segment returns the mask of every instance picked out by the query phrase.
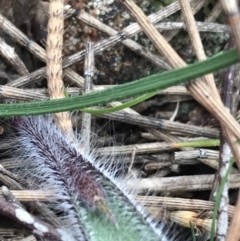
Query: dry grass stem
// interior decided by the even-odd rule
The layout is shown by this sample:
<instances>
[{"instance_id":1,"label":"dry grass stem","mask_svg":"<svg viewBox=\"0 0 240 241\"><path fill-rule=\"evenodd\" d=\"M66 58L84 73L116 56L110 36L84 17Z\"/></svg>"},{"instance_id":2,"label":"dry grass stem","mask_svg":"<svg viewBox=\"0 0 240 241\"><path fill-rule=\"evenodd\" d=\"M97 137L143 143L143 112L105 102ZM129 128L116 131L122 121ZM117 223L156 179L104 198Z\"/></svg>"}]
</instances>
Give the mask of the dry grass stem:
<instances>
[{"instance_id":1,"label":"dry grass stem","mask_svg":"<svg viewBox=\"0 0 240 241\"><path fill-rule=\"evenodd\" d=\"M240 26L239 24L240 14L238 6L237 0L230 0L232 1L225 0L221 0L221 3L226 14L228 18L228 21L230 25L232 34L237 48L239 53L240 53Z\"/></svg>"},{"instance_id":2,"label":"dry grass stem","mask_svg":"<svg viewBox=\"0 0 240 241\"><path fill-rule=\"evenodd\" d=\"M219 132L217 129L208 127L202 127L191 125L160 119L153 118L145 116L127 113L122 111L118 111L120 112L116 112L108 114L101 115L101 117L108 118L112 120L116 120L131 124L149 128L156 128L156 129L169 131L171 133L180 133L186 135L198 136L200 135L203 137L213 138L214 139L219 138ZM155 132L154 135L156 134Z\"/></svg>"},{"instance_id":3,"label":"dry grass stem","mask_svg":"<svg viewBox=\"0 0 240 241\"><path fill-rule=\"evenodd\" d=\"M19 240L20 241L36 241L38 240L34 237L36 236L31 235L27 237Z\"/></svg>"},{"instance_id":4,"label":"dry grass stem","mask_svg":"<svg viewBox=\"0 0 240 241\"><path fill-rule=\"evenodd\" d=\"M190 228L190 221L194 228L199 229L201 228L210 232L211 230L212 219L208 217L204 217L204 214L202 215L198 213L189 211L177 211L175 212L171 212L170 215L171 220L172 220L182 225L182 226Z\"/></svg>"},{"instance_id":5,"label":"dry grass stem","mask_svg":"<svg viewBox=\"0 0 240 241\"><path fill-rule=\"evenodd\" d=\"M208 149L202 149L198 148L200 149L184 151L180 151L174 152L174 160L188 159L201 158L218 159L219 157L219 151Z\"/></svg>"},{"instance_id":6,"label":"dry grass stem","mask_svg":"<svg viewBox=\"0 0 240 241\"><path fill-rule=\"evenodd\" d=\"M36 201L43 202L47 202L52 200L53 202L55 195L54 189L53 191L32 190L11 190L12 194L21 202L29 202ZM0 190L0 195L3 196L2 192Z\"/></svg>"},{"instance_id":7,"label":"dry grass stem","mask_svg":"<svg viewBox=\"0 0 240 241\"><path fill-rule=\"evenodd\" d=\"M22 89L8 86L4 85L6 86L0 86L0 97L6 99L12 99L22 101L20 100L25 101L40 100L49 99L49 96L47 91L37 91L26 89Z\"/></svg>"},{"instance_id":8,"label":"dry grass stem","mask_svg":"<svg viewBox=\"0 0 240 241\"><path fill-rule=\"evenodd\" d=\"M149 196L143 196L139 195L134 199L142 205L148 208L161 208L163 207L170 211L173 210L188 210L201 212L204 211L213 211L215 202L202 200L195 199L177 198L171 197ZM27 202L38 201L47 202L55 199L55 195L54 190L50 191L32 190L11 190L12 194L21 202ZM235 211L235 207L231 205L228 205L228 212L230 217L232 217ZM0 195L2 195L1 191Z\"/></svg>"},{"instance_id":9,"label":"dry grass stem","mask_svg":"<svg viewBox=\"0 0 240 241\"><path fill-rule=\"evenodd\" d=\"M159 191L160 192L175 192L184 190L185 191L190 191L211 190L212 188L212 184L214 180L214 175L196 175L192 176L171 177L157 178L153 178L133 179L127 180L127 184L126 184L129 189L136 190L140 192L150 191L151 192ZM229 177L229 188L232 189L239 188L240 186L240 174L231 174Z\"/></svg>"},{"instance_id":10,"label":"dry grass stem","mask_svg":"<svg viewBox=\"0 0 240 241\"><path fill-rule=\"evenodd\" d=\"M213 22L218 18L222 11L222 5L220 1L218 1L213 8L210 13L207 17L205 21L206 22L210 22L208 23Z\"/></svg>"},{"instance_id":11,"label":"dry grass stem","mask_svg":"<svg viewBox=\"0 0 240 241\"><path fill-rule=\"evenodd\" d=\"M238 51L240 54L240 34L239 21L240 13L238 8L238 4L236 0L229 1L221 0L222 5L225 12L228 18L228 19L231 29L232 34ZM231 223L227 238L227 240L239 240L240 236L239 228L238 228L240 221L239 217L240 217L239 213L240 207L239 196L238 199L236 209L236 211L232 220L231 219ZM239 161L238 159L238 167L240 166Z\"/></svg>"},{"instance_id":12,"label":"dry grass stem","mask_svg":"<svg viewBox=\"0 0 240 241\"><path fill-rule=\"evenodd\" d=\"M166 207L168 211L169 210L189 210L201 212L206 211L213 211L214 209L215 202L202 200L194 199L179 198L169 197L149 196L140 196L140 195L136 197L137 202L141 203L146 206L153 207ZM233 215L235 211L235 207L232 205L228 205L229 209L228 208L229 216L233 216ZM17 197L14 191L13 194Z\"/></svg>"},{"instance_id":13,"label":"dry grass stem","mask_svg":"<svg viewBox=\"0 0 240 241\"><path fill-rule=\"evenodd\" d=\"M63 14L64 8L64 0L50 0L49 9L48 31L47 40L46 55L47 61L47 71L48 87L50 99L54 99L65 98L64 89L64 85L62 77L62 54L63 42L64 20ZM55 119L60 128L64 131L63 132L72 137L73 136L71 119L68 112L62 112L54 114Z\"/></svg>"},{"instance_id":14,"label":"dry grass stem","mask_svg":"<svg viewBox=\"0 0 240 241\"><path fill-rule=\"evenodd\" d=\"M29 38L13 24L6 18L1 14L0 15L0 29L4 32L8 34L10 36L18 43L22 46L25 46L27 49L41 60L45 62L46 60L46 54L45 50Z\"/></svg>"},{"instance_id":15,"label":"dry grass stem","mask_svg":"<svg viewBox=\"0 0 240 241\"><path fill-rule=\"evenodd\" d=\"M1 190L1 193L5 200L11 203L15 204L15 205L20 207L23 208L22 204L19 201L6 186L2 186L0 190Z\"/></svg>"},{"instance_id":16,"label":"dry grass stem","mask_svg":"<svg viewBox=\"0 0 240 241\"><path fill-rule=\"evenodd\" d=\"M225 25L216 23L212 23L196 22L196 24L198 31L203 32L207 32L224 33L230 31L230 29L228 25ZM155 25L156 28L161 31L166 30L171 31L169 30L186 29L186 25L182 22L165 22L163 23L159 23Z\"/></svg>"},{"instance_id":17,"label":"dry grass stem","mask_svg":"<svg viewBox=\"0 0 240 241\"><path fill-rule=\"evenodd\" d=\"M135 149L136 154L153 153L167 151L174 149L179 149L180 145L177 143L155 142L151 143L138 144L121 146L113 147L105 147L96 149L96 153L100 155L120 155L125 153L126 154L131 154L134 149ZM190 159L199 158L200 162L202 157L204 159L207 158L212 159L216 158L216 160L219 156L219 152L211 150L203 149L195 149L197 150L190 151L176 152L174 153L175 157L171 157L173 162L178 161ZM186 152L190 152L187 155Z\"/></svg>"},{"instance_id":18,"label":"dry grass stem","mask_svg":"<svg viewBox=\"0 0 240 241\"><path fill-rule=\"evenodd\" d=\"M168 218L186 227L189 227L189 221L192 221L192 224L197 228L203 228L209 231L211 230L211 219L208 218L207 211L213 211L214 207L214 202L199 200L165 197L143 196L137 196L136 199L137 202L146 207L146 211L153 216L156 220L161 221L163 217L160 211L164 209L163 208L168 210ZM22 202L47 201L54 200L55 196L54 191L24 190L19 191L17 190L13 190L12 193L18 200ZM229 217L233 216L234 210L234 206L229 205Z\"/></svg>"},{"instance_id":19,"label":"dry grass stem","mask_svg":"<svg viewBox=\"0 0 240 241\"><path fill-rule=\"evenodd\" d=\"M15 48L13 48L7 44L6 43L3 38L0 37L0 53L2 56L4 58L15 68L19 75L23 76L28 74L29 73L25 65L16 53L14 49Z\"/></svg>"},{"instance_id":20,"label":"dry grass stem","mask_svg":"<svg viewBox=\"0 0 240 241\"><path fill-rule=\"evenodd\" d=\"M145 206L147 212L153 216L156 220L161 221L163 216L161 213L162 207L166 208L169 212L168 217L178 223L186 227L189 227L189 221L192 221L193 225L197 228L203 228L209 231L211 230L211 219L207 218L210 215L207 215L206 211L213 211L214 206L213 202L198 200L192 200L176 198L162 197L147 197L137 196L136 201ZM46 192L34 191L12 191L14 195L21 201L26 202L30 202L38 200L45 201L54 200L54 192L49 192L51 191ZM234 207L229 205L229 215L232 216L234 212ZM198 213L203 211L206 213L202 213ZM171 210L176 210L174 211L169 211ZM175 211L177 210L182 210L180 211ZM195 209L197 212L194 212Z\"/></svg>"},{"instance_id":21,"label":"dry grass stem","mask_svg":"<svg viewBox=\"0 0 240 241\"><path fill-rule=\"evenodd\" d=\"M178 142L179 140L179 139L175 137L170 135L169 133L162 131L161 132L154 129L147 128L147 131L151 133L161 139L167 142ZM139 114L135 111L129 108L127 108L122 111L118 113L121 113L126 112L124 113L132 116L136 118L138 116L141 120L141 115ZM169 166L171 165L161 164L158 163L157 165L153 163L149 163L151 164L147 164L144 169L146 170L146 171L151 169L152 170L157 168L155 167L161 168L165 166ZM132 156L133 154L135 159L136 149L138 147L133 147L132 152ZM113 106L116 106L120 104L121 103L115 102L110 104ZM187 150L193 150L193 148L182 148L180 149ZM133 165L133 161L131 161L130 166ZM169 123L170 125L174 122L170 121ZM129 122L130 118L129 118L124 118L127 119ZM207 164L207 162L204 163ZM142 121L141 123L143 123Z\"/></svg>"},{"instance_id":22,"label":"dry grass stem","mask_svg":"<svg viewBox=\"0 0 240 241\"><path fill-rule=\"evenodd\" d=\"M183 14L184 21L188 30L189 35L193 46L194 51L198 60L200 61L206 59L206 57L200 35L197 29L197 27L189 2L186 0L180 0L181 9ZM215 98L220 100L220 97L217 90L214 79L213 74L209 74L202 77L202 78L210 88L214 97Z\"/></svg>"},{"instance_id":23,"label":"dry grass stem","mask_svg":"<svg viewBox=\"0 0 240 241\"><path fill-rule=\"evenodd\" d=\"M211 225L212 221L211 217L208 212L207 214L206 212L201 214L201 213L190 211L172 211L165 213L167 212L162 211L157 208L153 207L149 207L146 211L151 215L152 215L155 220L159 222L160 221L166 221L166 219L172 220L182 226L189 228L191 228L190 223L191 221L192 226L197 230L196 232L200 231L201 232L202 230L210 232L211 230Z\"/></svg>"},{"instance_id":24,"label":"dry grass stem","mask_svg":"<svg viewBox=\"0 0 240 241\"><path fill-rule=\"evenodd\" d=\"M136 154L153 153L164 151L168 151L176 148L175 144L173 143L157 142L153 142L155 143L150 143L138 144L121 146L113 147L107 147L99 148L94 152L97 154L102 156L123 155L132 154L132 153L134 150Z\"/></svg>"},{"instance_id":25,"label":"dry grass stem","mask_svg":"<svg viewBox=\"0 0 240 241\"><path fill-rule=\"evenodd\" d=\"M1 228L0 231L0 236L2 239L0 239L1 241L5 241L7 240L2 238L2 235L3 237L5 236L11 238L13 238L17 236L15 235L18 230L19 232L19 229L15 228L9 228L3 227L5 228ZM3 221L2 219L3 223L5 221L3 217ZM36 241L36 240L37 239L33 240Z\"/></svg>"},{"instance_id":26,"label":"dry grass stem","mask_svg":"<svg viewBox=\"0 0 240 241\"><path fill-rule=\"evenodd\" d=\"M28 48L28 50L41 60L45 62L46 56L45 50L32 41L5 18L1 14L0 17L1 22L0 27L4 31L14 38L17 36L16 41L20 44ZM21 87L30 84L34 81L36 81L44 77L46 69L42 68L34 72L27 76L12 81L9 85L15 87ZM174 2L176 3L171 4L162 10L156 13L149 16L149 19L155 23L168 16L179 10L179 6L178 2ZM99 45L98 43L99 49L95 47L95 53L98 53L109 47L113 44L118 43L116 42L123 41L121 37L122 33L118 33L108 40L100 41ZM85 54L84 50L65 59L65 61L63 64L63 68L70 66L70 65L82 60ZM129 37L134 35L138 33L141 29L137 24L132 24L125 29L124 34L129 34ZM71 79L76 76L73 71L68 69L65 73L65 77ZM75 78L75 80L79 78Z\"/></svg>"},{"instance_id":27,"label":"dry grass stem","mask_svg":"<svg viewBox=\"0 0 240 241\"><path fill-rule=\"evenodd\" d=\"M228 228L228 204L229 200L228 191L228 178L225 183L220 197L220 201L218 211L217 223L216 240L221 241L225 241L226 239ZM229 145L225 141L223 137L221 141L221 146L220 150L221 150L220 154L219 167L218 184L220 185L223 181L226 175L227 175L227 171L229 167L231 158L231 150Z\"/></svg>"},{"instance_id":28,"label":"dry grass stem","mask_svg":"<svg viewBox=\"0 0 240 241\"><path fill-rule=\"evenodd\" d=\"M90 42L89 42L86 47L86 55L84 65L84 70L85 82L84 87L85 93L90 93L92 90L92 79L94 75L95 66L94 63L94 47L93 49L94 43ZM82 116L82 126L81 133L84 139L84 142L82 147L80 147L89 152L90 148L90 144L91 126L91 114L87 113L83 113Z\"/></svg>"},{"instance_id":29,"label":"dry grass stem","mask_svg":"<svg viewBox=\"0 0 240 241\"><path fill-rule=\"evenodd\" d=\"M235 159L239 159L239 145L236 141L233 135L223 128L220 137L220 146L219 167L216 181L219 181L216 184L220 186L226 177L228 170L230 166L231 156L232 155L230 147L226 140L227 137L231 143L235 143L232 146L233 153L235 154ZM228 187L228 177L224 184L224 186L220 197L220 201L218 210L217 225L216 236L216 240L221 241L225 241L227 236L228 226L228 204L229 200ZM232 98L233 90L233 86L235 74L235 69L233 65L224 71L223 79L222 84L222 100L224 104L230 111L231 109ZM231 46L229 43L228 48ZM236 163L240 163L237 160Z\"/></svg>"},{"instance_id":30,"label":"dry grass stem","mask_svg":"<svg viewBox=\"0 0 240 241\"><path fill-rule=\"evenodd\" d=\"M189 2L191 5L192 10L194 14L198 12L208 0L204 0L200 1L198 0L194 0L196 1L189 1ZM175 31L166 32L168 33L163 33L163 35L168 42L170 42L179 32L179 30L173 30ZM183 21L183 17L181 16L177 18L177 21Z\"/></svg>"},{"instance_id":31,"label":"dry grass stem","mask_svg":"<svg viewBox=\"0 0 240 241\"><path fill-rule=\"evenodd\" d=\"M205 158L197 158L197 157L190 159L175 159L173 160L169 158L171 160L167 161L165 159L166 154L162 154L163 161L161 163L161 155L157 155L157 162L154 162L154 160L148 160L146 157L145 162L149 162L144 166L144 170L149 172L152 171L157 171L162 168L165 167L170 167L174 164L181 165L195 165L201 163L202 163L216 170L220 169L219 168L219 159ZM233 168L231 172L231 173L238 174L239 172L239 170L235 168ZM141 159L139 161L135 161L135 163L140 161L141 160L141 162L144 162L144 159ZM129 160L124 159L125 162Z\"/></svg>"},{"instance_id":32,"label":"dry grass stem","mask_svg":"<svg viewBox=\"0 0 240 241\"><path fill-rule=\"evenodd\" d=\"M240 239L240 231L239 227L240 219L240 199L238 195L238 200L235 208L235 212L231 221L231 224L228 232L227 241L236 241Z\"/></svg>"}]
</instances>

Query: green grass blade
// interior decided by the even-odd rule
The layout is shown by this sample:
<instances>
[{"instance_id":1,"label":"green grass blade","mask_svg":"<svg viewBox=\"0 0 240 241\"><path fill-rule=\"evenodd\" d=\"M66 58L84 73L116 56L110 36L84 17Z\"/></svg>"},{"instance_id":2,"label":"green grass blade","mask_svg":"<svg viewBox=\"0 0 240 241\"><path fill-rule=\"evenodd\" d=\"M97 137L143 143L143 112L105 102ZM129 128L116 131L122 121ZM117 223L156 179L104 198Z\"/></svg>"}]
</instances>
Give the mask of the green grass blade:
<instances>
[{"instance_id":1,"label":"green grass blade","mask_svg":"<svg viewBox=\"0 0 240 241\"><path fill-rule=\"evenodd\" d=\"M190 226L192 235L192 240L195 241L196 241L196 235L194 229L194 228L191 221L189 222Z\"/></svg>"},{"instance_id":2,"label":"green grass blade","mask_svg":"<svg viewBox=\"0 0 240 241\"><path fill-rule=\"evenodd\" d=\"M101 104L105 104L114 101L121 100L125 98L133 97L155 91L163 90L168 87L192 80L195 78L203 75L229 66L239 61L239 57L236 50L231 50L212 57L204 61L192 64L184 68L168 71L160 74L152 75L148 77L128 83L117 86L101 91L74 97L54 100L39 101L26 103L14 104L0 104L0 117L29 115L36 115L66 111L77 110Z\"/></svg>"},{"instance_id":3,"label":"green grass blade","mask_svg":"<svg viewBox=\"0 0 240 241\"><path fill-rule=\"evenodd\" d=\"M223 191L223 189L228 177L234 163L234 159L232 158L230 162L230 164L226 173L226 174L223 179L219 187L219 189L216 196L216 201L214 206L214 210L212 220L211 234L211 238L210 241L212 241L214 240L215 232L216 220L217 216L217 212L219 208L221 195Z\"/></svg>"},{"instance_id":4,"label":"green grass blade","mask_svg":"<svg viewBox=\"0 0 240 241\"><path fill-rule=\"evenodd\" d=\"M105 114L122 110L126 108L129 108L150 98L157 94L157 92L155 91L150 93L149 93L141 96L133 100L129 101L125 103L114 107L98 109L93 109L89 108L81 109L82 112L91 113L89 114L98 115Z\"/></svg>"},{"instance_id":5,"label":"green grass blade","mask_svg":"<svg viewBox=\"0 0 240 241\"><path fill-rule=\"evenodd\" d=\"M174 145L178 148L189 147L199 148L197 147L210 147L219 146L220 144L220 140L218 139L210 139L208 140L200 140L196 141L182 142L177 143Z\"/></svg>"}]
</instances>

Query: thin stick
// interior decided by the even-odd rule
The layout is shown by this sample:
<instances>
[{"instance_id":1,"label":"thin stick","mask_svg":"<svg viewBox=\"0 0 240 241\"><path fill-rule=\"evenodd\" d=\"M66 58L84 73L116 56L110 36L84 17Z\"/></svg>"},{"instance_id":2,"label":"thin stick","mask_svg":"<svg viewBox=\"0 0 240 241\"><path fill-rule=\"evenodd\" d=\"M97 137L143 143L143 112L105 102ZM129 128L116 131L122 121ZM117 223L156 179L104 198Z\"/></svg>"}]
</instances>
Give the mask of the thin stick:
<instances>
[{"instance_id":1,"label":"thin stick","mask_svg":"<svg viewBox=\"0 0 240 241\"><path fill-rule=\"evenodd\" d=\"M180 149L186 147L196 147L203 146L203 143L196 142L185 142L187 143L181 142L172 142L168 143L164 142L155 142L151 143L137 144L130 145L111 147L107 147L99 148L94 152L100 155L116 155L131 154L134 150L135 149L136 154L142 154L146 153L155 152L168 151L172 149ZM210 140L207 145L214 146L215 146L217 142L219 145L219 140Z\"/></svg>"},{"instance_id":2,"label":"thin stick","mask_svg":"<svg viewBox=\"0 0 240 241\"><path fill-rule=\"evenodd\" d=\"M227 1L223 0L221 0L222 5L225 12L227 14L231 29L235 42L237 48L239 53L240 53L240 27L239 22L240 14L236 0ZM239 240L240 236L239 228L238 228L240 221L240 199L238 195L237 207L236 205L236 211L232 220L228 234L227 241L232 241Z\"/></svg>"},{"instance_id":3,"label":"thin stick","mask_svg":"<svg viewBox=\"0 0 240 241\"><path fill-rule=\"evenodd\" d=\"M88 44L87 42L86 53L86 54L84 66L85 83L84 90L85 88L85 93L87 93L91 92L92 88L92 79L94 75L94 43L90 42ZM84 113L82 115L82 134L84 138L83 149L87 151L91 150L90 149L90 145L91 125L91 114L85 113Z\"/></svg>"},{"instance_id":4,"label":"thin stick","mask_svg":"<svg viewBox=\"0 0 240 241\"><path fill-rule=\"evenodd\" d=\"M228 227L228 203L229 199L228 194L228 180L227 180L224 185L223 192L222 190L221 197L218 212L217 223L216 240L219 241L225 241L226 239ZM218 182L219 184L223 181L228 169L230 164L231 154L231 150L228 144L229 143L224 142L224 140L222 137L221 150L220 161L219 165L219 169Z\"/></svg>"},{"instance_id":5,"label":"thin stick","mask_svg":"<svg viewBox=\"0 0 240 241\"><path fill-rule=\"evenodd\" d=\"M222 11L222 6L220 1L218 1L214 6L211 12L207 17L205 21L211 23L209 22L213 22L218 18Z\"/></svg>"},{"instance_id":6,"label":"thin stick","mask_svg":"<svg viewBox=\"0 0 240 241\"><path fill-rule=\"evenodd\" d=\"M240 23L239 25L240 19L240 13L238 7L237 1L235 0L221 0L222 5L225 12L228 18L228 19L231 29L232 34L238 51L240 54Z\"/></svg>"},{"instance_id":7,"label":"thin stick","mask_svg":"<svg viewBox=\"0 0 240 241\"><path fill-rule=\"evenodd\" d=\"M208 32L221 33L225 33L230 31L230 29L228 25L220 24L216 23L200 22L196 22L197 27L198 31L203 32ZM162 31L168 30L167 31L179 29L186 29L186 27L185 23L181 22L165 22L163 23L159 23L154 26L159 30Z\"/></svg>"},{"instance_id":8,"label":"thin stick","mask_svg":"<svg viewBox=\"0 0 240 241\"><path fill-rule=\"evenodd\" d=\"M49 6L49 18L48 25L47 48L46 52L47 58L47 71L48 87L50 98L53 99L65 98L64 91L64 84L62 78L62 53L63 41L64 19L63 15L64 7L64 0L51 0ZM58 113L54 114L56 121L65 134L73 136L72 129L72 124L68 112Z\"/></svg>"},{"instance_id":9,"label":"thin stick","mask_svg":"<svg viewBox=\"0 0 240 241\"><path fill-rule=\"evenodd\" d=\"M237 204L236 206L234 215L232 220L231 223L228 234L227 241L236 241L240 239L240 231L239 227L240 219L240 197L238 194L238 199Z\"/></svg>"},{"instance_id":10,"label":"thin stick","mask_svg":"<svg viewBox=\"0 0 240 241\"><path fill-rule=\"evenodd\" d=\"M188 191L189 191L212 190L212 184L214 180L214 175L195 175L193 176L183 176L175 177L153 178L130 179L126 181L126 185L129 189L134 190L139 192L143 192L147 191L154 192L158 191L163 192L170 192L183 191L181 190ZM229 177L229 187L230 189L239 188L240 186L240 174L231 174Z\"/></svg>"},{"instance_id":11,"label":"thin stick","mask_svg":"<svg viewBox=\"0 0 240 241\"><path fill-rule=\"evenodd\" d=\"M38 240L34 237L36 236L31 235L29 236L24 238L18 241L36 241Z\"/></svg>"},{"instance_id":12,"label":"thin stick","mask_svg":"<svg viewBox=\"0 0 240 241\"><path fill-rule=\"evenodd\" d=\"M165 207L169 210L188 210L209 211L213 211L214 207L214 202L210 201L194 199L189 199L172 197L150 196L143 196L139 195L135 197L135 199L138 203L147 207L160 207L164 206ZM42 201L44 202L51 201L56 201L56 194L54 190L50 191L34 190L11 190L12 193L19 201L24 202ZM233 215L235 211L235 207L232 205L228 205L229 207L228 212L230 217L233 216ZM1 197L1 192L0 195Z\"/></svg>"},{"instance_id":13,"label":"thin stick","mask_svg":"<svg viewBox=\"0 0 240 241\"><path fill-rule=\"evenodd\" d=\"M197 1L190 2L191 6L193 10L192 10L195 15L203 6L208 0L201 0L203 1L195 0ZM164 35L164 36L169 43L179 32L179 30L173 30L175 31L168 32L165 34ZM182 21L182 16L181 16L177 18L177 21Z\"/></svg>"},{"instance_id":14,"label":"thin stick","mask_svg":"<svg viewBox=\"0 0 240 241\"><path fill-rule=\"evenodd\" d=\"M15 204L15 205L20 207L23 208L22 204L19 201L13 194L6 186L2 186L1 189L2 194L6 201L10 202L11 203Z\"/></svg>"},{"instance_id":15,"label":"thin stick","mask_svg":"<svg viewBox=\"0 0 240 241\"><path fill-rule=\"evenodd\" d=\"M182 133L191 135L208 137L211 138L218 138L219 136L219 132L217 129L208 127L204 127L204 128L197 126L191 125L175 122L167 121L169 120L158 119L150 117L133 114L128 112L118 111L119 112L114 112L114 113L101 115L101 117L107 118L120 121L127 123L149 128L156 128L162 130L166 130L172 132Z\"/></svg>"},{"instance_id":16,"label":"thin stick","mask_svg":"<svg viewBox=\"0 0 240 241\"><path fill-rule=\"evenodd\" d=\"M22 76L29 74L29 73L25 65L16 53L13 47L11 47L7 44L6 43L3 38L0 37L0 54L15 68L19 75L20 74Z\"/></svg>"},{"instance_id":17,"label":"thin stick","mask_svg":"<svg viewBox=\"0 0 240 241\"><path fill-rule=\"evenodd\" d=\"M183 15L184 21L187 27L190 38L193 45L194 51L199 61L207 59L206 58L206 57L200 35L197 29L197 27L190 4L187 0L179 0L180 3ZM213 74L209 74L202 77L202 78L211 89L213 94L215 98L219 98L220 101L220 97L217 90L214 79Z\"/></svg>"},{"instance_id":18,"label":"thin stick","mask_svg":"<svg viewBox=\"0 0 240 241\"><path fill-rule=\"evenodd\" d=\"M221 194L218 213L217 221L216 240L221 241L225 241L227 236L228 226L228 203L229 199L228 192L228 178L224 185L223 190ZM226 141L225 136L229 139L233 138L230 133L223 129L222 129L220 137L221 144L220 145L219 167L218 176L218 187L222 183L225 177L230 164L231 154L232 156L231 150L229 145ZM227 69L224 72L222 87L222 98L224 105L231 111L231 103L233 88L234 77L235 70L235 66L232 66ZM232 148L235 153L239 154L239 146L235 141L231 143L235 143ZM228 47L232 46L232 44L229 44ZM235 155L235 159L239 157Z\"/></svg>"}]
</instances>

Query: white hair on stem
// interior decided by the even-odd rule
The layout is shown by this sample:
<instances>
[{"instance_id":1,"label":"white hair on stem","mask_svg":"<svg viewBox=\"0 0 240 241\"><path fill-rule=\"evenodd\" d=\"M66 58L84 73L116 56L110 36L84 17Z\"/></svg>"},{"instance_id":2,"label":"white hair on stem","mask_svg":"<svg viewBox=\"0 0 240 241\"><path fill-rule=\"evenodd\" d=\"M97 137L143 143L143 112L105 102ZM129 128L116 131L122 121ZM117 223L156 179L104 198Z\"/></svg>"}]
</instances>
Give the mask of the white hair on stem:
<instances>
[{"instance_id":1,"label":"white hair on stem","mask_svg":"<svg viewBox=\"0 0 240 241\"><path fill-rule=\"evenodd\" d=\"M26 162L25 175L29 175L34 178L39 188L46 189L54 189L57 193L55 206L55 210L64 214L60 217L67 223L66 228L76 240L83 241L121 241L125 240L132 241L165 241L174 240L174 238L168 238L168 231L166 235L163 230L165 225L158 225L149 217L145 213L143 207L138 205L134 200L133 195L127 190L123 180L114 178L117 170L110 169L108 165L96 160L93 153L85 153L80 147L83 140L78 143L69 141L61 131L55 124L51 116L45 116L21 117L16 120L16 128L19 134L17 138L18 144L18 151Z\"/></svg>"}]
</instances>

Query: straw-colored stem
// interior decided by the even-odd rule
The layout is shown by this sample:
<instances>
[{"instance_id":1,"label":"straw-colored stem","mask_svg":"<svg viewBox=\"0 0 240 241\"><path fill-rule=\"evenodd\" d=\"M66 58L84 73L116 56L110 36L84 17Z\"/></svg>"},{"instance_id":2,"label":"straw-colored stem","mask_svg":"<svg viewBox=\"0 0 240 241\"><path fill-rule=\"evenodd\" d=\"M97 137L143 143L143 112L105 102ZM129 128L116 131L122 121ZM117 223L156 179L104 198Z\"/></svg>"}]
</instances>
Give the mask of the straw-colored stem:
<instances>
[{"instance_id":1,"label":"straw-colored stem","mask_svg":"<svg viewBox=\"0 0 240 241\"><path fill-rule=\"evenodd\" d=\"M48 27L47 46L46 50L47 58L47 72L48 86L49 94L51 99L57 99L65 97L64 92L64 84L62 78L62 54L63 42L64 20L63 14L64 8L64 0L51 0L49 6L49 18ZM56 121L60 127L66 134L71 135L72 133L72 124L68 112L64 112L60 113L56 113L55 116Z\"/></svg>"}]
</instances>

